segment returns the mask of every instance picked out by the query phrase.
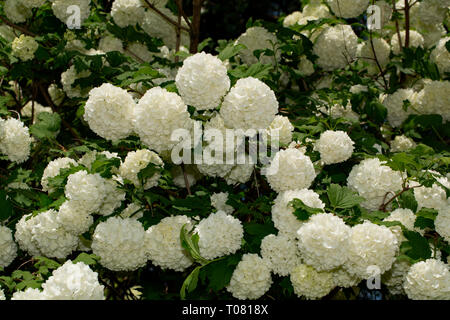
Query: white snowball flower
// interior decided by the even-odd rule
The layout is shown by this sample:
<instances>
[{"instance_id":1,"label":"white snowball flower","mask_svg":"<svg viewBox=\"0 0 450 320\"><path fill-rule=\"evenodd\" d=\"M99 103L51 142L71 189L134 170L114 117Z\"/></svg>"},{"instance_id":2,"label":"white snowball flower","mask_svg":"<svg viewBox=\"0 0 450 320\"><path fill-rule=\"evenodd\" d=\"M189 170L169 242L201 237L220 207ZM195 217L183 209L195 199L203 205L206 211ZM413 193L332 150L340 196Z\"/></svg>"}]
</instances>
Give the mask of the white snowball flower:
<instances>
[{"instance_id":1,"label":"white snowball flower","mask_svg":"<svg viewBox=\"0 0 450 320\"><path fill-rule=\"evenodd\" d=\"M78 85L74 87L74 82L78 79L89 77L92 73L88 70L84 70L78 74L73 64L70 68L61 74L61 84L63 85L63 89L69 98L87 97L91 88L82 88Z\"/></svg>"},{"instance_id":2,"label":"white snowball flower","mask_svg":"<svg viewBox=\"0 0 450 320\"><path fill-rule=\"evenodd\" d=\"M239 79L224 99L220 112L226 127L230 128L246 130L251 129L265 129L270 126L271 122L275 119L275 116L278 111L278 102L274 93L266 84L259 80L252 77Z\"/></svg>"},{"instance_id":3,"label":"white snowball flower","mask_svg":"<svg viewBox=\"0 0 450 320\"><path fill-rule=\"evenodd\" d=\"M48 179L51 178L58 176L60 174L60 170L63 169L70 168L73 164L73 166L77 166L77 162L76 161L72 159L67 157L62 157L64 158L59 158L55 159L48 163L47 167L45 168L41 179L42 190L51 193L56 190L54 190L48 186Z\"/></svg>"},{"instance_id":4,"label":"white snowball flower","mask_svg":"<svg viewBox=\"0 0 450 320\"><path fill-rule=\"evenodd\" d=\"M36 8L42 6L48 0L19 0L18 2L22 3L22 4L28 8Z\"/></svg>"},{"instance_id":5,"label":"white snowball flower","mask_svg":"<svg viewBox=\"0 0 450 320\"><path fill-rule=\"evenodd\" d=\"M291 238L283 234L275 235L271 234L262 239L261 246L261 256L269 265L272 272L281 276L287 276L295 266L301 263L300 253L294 239Z\"/></svg>"},{"instance_id":6,"label":"white snowball flower","mask_svg":"<svg viewBox=\"0 0 450 320\"><path fill-rule=\"evenodd\" d=\"M137 187L141 186L138 176L138 174L141 170L146 168L150 163L154 164L156 168L160 168L164 167L164 164L160 157L155 152L145 149L141 150L129 152L123 163L121 165L119 169L120 175L124 179L126 179L130 181ZM158 171L152 177L148 177L144 183L144 190L147 190L158 185L158 182L161 175Z\"/></svg>"},{"instance_id":7,"label":"white snowball flower","mask_svg":"<svg viewBox=\"0 0 450 320\"><path fill-rule=\"evenodd\" d=\"M358 94L364 92L368 92L368 88L367 86L358 84L359 85L353 85L350 89L349 91L354 94Z\"/></svg>"},{"instance_id":8,"label":"white snowball flower","mask_svg":"<svg viewBox=\"0 0 450 320\"><path fill-rule=\"evenodd\" d=\"M3 289L0 288L0 301L6 300L6 299Z\"/></svg>"},{"instance_id":9,"label":"white snowball flower","mask_svg":"<svg viewBox=\"0 0 450 320\"><path fill-rule=\"evenodd\" d=\"M145 245L147 249L148 258L154 265L159 266L163 269L171 269L177 271L183 271L192 265L193 261L181 244L180 233L183 226L186 225L186 230L190 230L192 227L192 220L186 216L171 216L163 219L157 224L150 227L146 232L146 236Z\"/></svg>"},{"instance_id":10,"label":"white snowball flower","mask_svg":"<svg viewBox=\"0 0 450 320\"><path fill-rule=\"evenodd\" d=\"M337 131L327 130L321 134L320 138L315 144L314 149L320 153L321 160L325 164L333 164L343 162L349 159L352 155L354 148L354 143L345 131Z\"/></svg>"},{"instance_id":11,"label":"white snowball flower","mask_svg":"<svg viewBox=\"0 0 450 320\"><path fill-rule=\"evenodd\" d=\"M323 209L325 205L320 199L318 194L311 190L305 189L300 190L290 190L279 193L279 194L275 200L271 210L272 216L272 220L275 226L279 231L280 233L284 234L293 239L297 238L297 230L301 227L302 223L294 214L294 208L288 203L295 199L299 199L306 205L310 207Z\"/></svg>"},{"instance_id":12,"label":"white snowball flower","mask_svg":"<svg viewBox=\"0 0 450 320\"><path fill-rule=\"evenodd\" d=\"M120 186L116 180L121 178L113 178L111 179L105 179L105 191L106 195L103 202L98 211L98 214L105 216L112 214L118 207L120 207L126 196L126 192L118 187Z\"/></svg>"},{"instance_id":13,"label":"white snowball flower","mask_svg":"<svg viewBox=\"0 0 450 320\"><path fill-rule=\"evenodd\" d=\"M99 87L92 89L89 94L89 98L85 105L84 119L88 122L90 128L100 136L108 140L116 141L127 137L133 132L133 122L135 103L132 97L126 90L112 85L108 83L105 83Z\"/></svg>"},{"instance_id":14,"label":"white snowball flower","mask_svg":"<svg viewBox=\"0 0 450 320\"><path fill-rule=\"evenodd\" d=\"M299 72L303 75L305 76L309 76L313 74L315 72L314 65L306 56L302 56L299 63L298 68Z\"/></svg>"},{"instance_id":15,"label":"white snowball flower","mask_svg":"<svg viewBox=\"0 0 450 320\"><path fill-rule=\"evenodd\" d=\"M234 209L233 207L225 203L228 201L228 192L222 192L220 193L215 193L210 196L211 204L211 206L215 208L218 211L223 211L227 214L229 214L233 213Z\"/></svg>"},{"instance_id":16,"label":"white snowball flower","mask_svg":"<svg viewBox=\"0 0 450 320\"><path fill-rule=\"evenodd\" d=\"M67 183L65 187L65 194L66 198L72 201L72 205L91 213L97 212L101 206L105 198L106 194L105 180L98 173L94 174L89 174L84 169L68 176Z\"/></svg>"},{"instance_id":17,"label":"white snowball flower","mask_svg":"<svg viewBox=\"0 0 450 320\"><path fill-rule=\"evenodd\" d=\"M416 143L410 138L409 138L404 135L399 135L395 137L395 138L390 144L390 151L393 152L405 152L416 147Z\"/></svg>"},{"instance_id":18,"label":"white snowball flower","mask_svg":"<svg viewBox=\"0 0 450 320\"><path fill-rule=\"evenodd\" d=\"M298 244L302 258L305 263L313 267L318 271L331 270L340 266L346 261L348 248L348 241L351 230L351 228L345 224L342 219L330 213L320 213L314 215L297 230Z\"/></svg>"},{"instance_id":19,"label":"white snowball flower","mask_svg":"<svg viewBox=\"0 0 450 320\"><path fill-rule=\"evenodd\" d=\"M298 23L298 22L303 16L302 12L298 11L295 11L285 17L283 21L283 26L287 28L288 27L292 26Z\"/></svg>"},{"instance_id":20,"label":"white snowball flower","mask_svg":"<svg viewBox=\"0 0 450 320\"><path fill-rule=\"evenodd\" d=\"M208 164L204 163L202 164L198 164L197 167L198 170L201 174L212 177L219 177L224 178L233 169L233 165L231 164Z\"/></svg>"},{"instance_id":21,"label":"white snowball flower","mask_svg":"<svg viewBox=\"0 0 450 320\"><path fill-rule=\"evenodd\" d=\"M144 144L158 152L172 149L178 142L171 140L171 135L175 130L180 129L191 130L193 124L186 106L181 97L174 93L158 87L154 87L146 92L137 105L135 109L135 130Z\"/></svg>"},{"instance_id":22,"label":"white snowball flower","mask_svg":"<svg viewBox=\"0 0 450 320\"><path fill-rule=\"evenodd\" d=\"M335 104L330 108L329 113L330 115L333 119L342 118L349 120L354 122L359 120L359 115L351 109L351 104L347 104L344 108L344 106L340 104Z\"/></svg>"},{"instance_id":23,"label":"white snowball flower","mask_svg":"<svg viewBox=\"0 0 450 320\"><path fill-rule=\"evenodd\" d=\"M252 164L237 164L237 165L233 167L229 173L224 177L228 185L234 185L242 183L245 183L249 181L254 170L254 165Z\"/></svg>"},{"instance_id":24,"label":"white snowball flower","mask_svg":"<svg viewBox=\"0 0 450 320\"><path fill-rule=\"evenodd\" d=\"M11 296L11 300L47 300L47 298L43 293L43 292L38 289L34 288L27 288L26 290L22 291L18 291L14 292L12 298Z\"/></svg>"},{"instance_id":25,"label":"white snowball flower","mask_svg":"<svg viewBox=\"0 0 450 320\"><path fill-rule=\"evenodd\" d=\"M296 189L309 188L316 176L313 164L309 157L303 154L300 150L294 148L290 148L285 150L280 150L275 156L271 163L267 168L266 176L271 188L277 192Z\"/></svg>"},{"instance_id":26,"label":"white snowball flower","mask_svg":"<svg viewBox=\"0 0 450 320\"><path fill-rule=\"evenodd\" d=\"M449 243L450 243L450 207L446 206L448 207L443 208L439 211L434 223L435 224L436 232L441 236Z\"/></svg>"},{"instance_id":27,"label":"white snowball flower","mask_svg":"<svg viewBox=\"0 0 450 320\"><path fill-rule=\"evenodd\" d=\"M12 54L16 57L23 61L26 61L31 60L34 58L34 54L40 45L37 43L33 37L27 36L23 34L13 40L12 45Z\"/></svg>"},{"instance_id":28,"label":"white snowball flower","mask_svg":"<svg viewBox=\"0 0 450 320\"><path fill-rule=\"evenodd\" d=\"M280 52L276 50L276 56L267 56L262 52L259 59L253 54L255 50L264 50L269 49L275 51L273 46L276 46L277 40L276 36L268 31L262 27L252 27L247 29L245 33L241 34L236 41L237 44L243 44L246 48L241 50L239 53L239 56L245 64L250 65L257 63L258 61L264 64L275 64L275 59L280 60Z\"/></svg>"},{"instance_id":29,"label":"white snowball flower","mask_svg":"<svg viewBox=\"0 0 450 320\"><path fill-rule=\"evenodd\" d=\"M423 207L439 210L449 206L450 204L450 198L447 198L445 189L441 187L438 183L433 183L432 187L427 187L423 186L417 187L418 183L413 181L411 183L411 187L414 187L413 192L418 205L419 210ZM448 188L450 188L450 179L441 175L434 171L428 170L435 177L438 182Z\"/></svg>"},{"instance_id":30,"label":"white snowball flower","mask_svg":"<svg viewBox=\"0 0 450 320\"><path fill-rule=\"evenodd\" d=\"M200 221L200 223L196 226L195 231L199 236L199 247L201 256L208 260L212 260L219 257L235 253L236 251L240 249L244 232L242 224L239 219L237 219L232 216L227 214L223 211L219 211L215 213L212 213L206 218Z\"/></svg>"},{"instance_id":31,"label":"white snowball flower","mask_svg":"<svg viewBox=\"0 0 450 320\"><path fill-rule=\"evenodd\" d=\"M395 295L404 294L403 284L405 280L406 275L410 269L411 265L408 261L400 260L396 260L392 266L392 268L383 274L381 279L383 284L387 287L390 293Z\"/></svg>"},{"instance_id":32,"label":"white snowball flower","mask_svg":"<svg viewBox=\"0 0 450 320\"><path fill-rule=\"evenodd\" d=\"M226 288L235 298L242 300L254 300L259 298L265 294L269 290L272 283L271 272L269 267L265 260L261 258L256 254L244 254L241 260L234 271L229 284Z\"/></svg>"},{"instance_id":33,"label":"white snowball flower","mask_svg":"<svg viewBox=\"0 0 450 320\"><path fill-rule=\"evenodd\" d=\"M8 266L14 260L17 255L17 246L13 239L12 232L8 227L4 226L0 226L0 267L4 268Z\"/></svg>"},{"instance_id":34,"label":"white snowball flower","mask_svg":"<svg viewBox=\"0 0 450 320\"><path fill-rule=\"evenodd\" d=\"M16 37L15 32L14 34L14 29L5 24L1 25L0 26L0 36L9 42L12 42Z\"/></svg>"},{"instance_id":35,"label":"white snowball flower","mask_svg":"<svg viewBox=\"0 0 450 320\"><path fill-rule=\"evenodd\" d=\"M112 217L107 220L98 224L93 234L92 249L94 254L100 256L100 264L106 268L113 271L132 271L144 266L147 261L145 246L145 230L141 223L135 219L128 218L126 220L119 217Z\"/></svg>"},{"instance_id":36,"label":"white snowball flower","mask_svg":"<svg viewBox=\"0 0 450 320\"><path fill-rule=\"evenodd\" d=\"M410 48L414 48L423 47L424 45L424 39L422 35L418 32L414 30L410 30L409 32L410 36L409 41L409 46ZM398 33L394 33L392 36L391 41L392 51L396 54L400 54L401 50L399 43ZM402 30L404 31L400 31L400 35L402 48L405 46L406 31Z\"/></svg>"},{"instance_id":37,"label":"white snowball flower","mask_svg":"<svg viewBox=\"0 0 450 320\"><path fill-rule=\"evenodd\" d=\"M414 109L417 103L417 93L412 89L399 89L394 93L389 95L384 99L382 103L387 109L388 113L387 118L389 123L394 127L399 127L407 118L411 114L416 113ZM411 104L405 112L404 107L403 109L405 99L408 100Z\"/></svg>"},{"instance_id":38,"label":"white snowball flower","mask_svg":"<svg viewBox=\"0 0 450 320\"><path fill-rule=\"evenodd\" d=\"M416 7L413 7L410 14L414 16L413 18L418 20L422 23L428 25L434 25L439 24L443 22L447 14L449 5L448 1L434 0L425 0L418 3Z\"/></svg>"},{"instance_id":39,"label":"white snowball flower","mask_svg":"<svg viewBox=\"0 0 450 320\"><path fill-rule=\"evenodd\" d=\"M419 228L415 228L414 226L416 219L416 217L412 210L405 208L398 208L391 212L389 216L382 221L396 221L401 223L406 229L411 230L418 232L422 234L425 232ZM392 226L388 228L394 233L397 238L399 244L407 239L403 235L402 230L400 226Z\"/></svg>"},{"instance_id":40,"label":"white snowball flower","mask_svg":"<svg viewBox=\"0 0 450 320\"><path fill-rule=\"evenodd\" d=\"M351 171L347 179L347 183L350 188L358 192L360 196L364 197L366 200L360 205L369 210L377 210L382 205L385 198L390 199L393 193L402 189L402 184L403 182L401 173L393 170L382 162L377 158L363 160L360 164L354 166ZM390 196L385 197L388 192Z\"/></svg>"},{"instance_id":41,"label":"white snowball flower","mask_svg":"<svg viewBox=\"0 0 450 320\"><path fill-rule=\"evenodd\" d=\"M433 62L437 65L440 72L443 77L446 73L450 73L450 53L445 46L448 41L450 41L450 37L446 37L439 40L439 41L436 47L432 52L430 57L432 62Z\"/></svg>"},{"instance_id":42,"label":"white snowball flower","mask_svg":"<svg viewBox=\"0 0 450 320\"><path fill-rule=\"evenodd\" d=\"M290 279L294 289L295 294L299 297L305 297L308 299L319 299L327 295L335 286L332 273L328 272L319 272L312 267L305 264L300 264L293 269L290 274Z\"/></svg>"},{"instance_id":43,"label":"white snowball flower","mask_svg":"<svg viewBox=\"0 0 450 320\"><path fill-rule=\"evenodd\" d=\"M56 219L59 224L67 231L75 235L79 235L89 230L90 227L94 222L93 218L89 212L84 210L77 205L73 205L71 201L65 201L60 207Z\"/></svg>"},{"instance_id":44,"label":"white snowball flower","mask_svg":"<svg viewBox=\"0 0 450 320\"><path fill-rule=\"evenodd\" d=\"M42 293L47 300L105 300L104 291L104 286L99 283L97 272L92 271L88 266L82 262L74 263L70 260L67 260L64 264L52 272L52 276L42 285L43 291Z\"/></svg>"},{"instance_id":45,"label":"white snowball flower","mask_svg":"<svg viewBox=\"0 0 450 320\"><path fill-rule=\"evenodd\" d=\"M7 17L11 22L16 23L20 23L24 22L29 18L32 16L32 12L30 8L26 6L21 2L16 0L6 0L4 3L4 11Z\"/></svg>"},{"instance_id":46,"label":"white snowball flower","mask_svg":"<svg viewBox=\"0 0 450 320\"><path fill-rule=\"evenodd\" d=\"M351 230L347 253L348 259L344 265L348 272L356 275L365 280L372 275L372 268L377 268L381 274L390 269L395 260L399 245L396 236L392 233L390 229L384 226L376 225L366 220L364 223L353 226Z\"/></svg>"},{"instance_id":47,"label":"white snowball flower","mask_svg":"<svg viewBox=\"0 0 450 320\"><path fill-rule=\"evenodd\" d=\"M121 217L125 219L128 218L137 219L135 220L142 218L143 216L143 209L141 205L135 203L131 203L121 212L120 217Z\"/></svg>"},{"instance_id":48,"label":"white snowball flower","mask_svg":"<svg viewBox=\"0 0 450 320\"><path fill-rule=\"evenodd\" d=\"M91 0L52 0L52 9L55 16L62 22L66 24L71 23L71 19L73 12L68 8L72 6L77 6L79 9L79 13L80 15L79 17L81 25L89 17L90 13L90 6Z\"/></svg>"},{"instance_id":49,"label":"white snowball flower","mask_svg":"<svg viewBox=\"0 0 450 320\"><path fill-rule=\"evenodd\" d=\"M115 22L118 26L123 28L129 26L133 26L143 19L145 13L145 9L143 5L143 0L115 0L112 5L111 12L111 16Z\"/></svg>"},{"instance_id":50,"label":"white snowball flower","mask_svg":"<svg viewBox=\"0 0 450 320\"><path fill-rule=\"evenodd\" d=\"M319 18L332 18L333 16L330 12L328 7L323 3L322 4L322 0L312 0L308 2L308 4L303 7L303 11L302 12L304 16L311 16Z\"/></svg>"},{"instance_id":51,"label":"white snowball flower","mask_svg":"<svg viewBox=\"0 0 450 320\"><path fill-rule=\"evenodd\" d=\"M100 39L98 49L101 51L106 52L110 52L114 51L123 52L123 44L121 40L111 35L107 35Z\"/></svg>"},{"instance_id":52,"label":"white snowball flower","mask_svg":"<svg viewBox=\"0 0 450 320\"><path fill-rule=\"evenodd\" d=\"M42 256L42 254L36 243L32 239L33 235L32 231L33 231L38 222L38 220L31 217L31 213L23 216L16 225L15 239L21 249L28 252L30 256Z\"/></svg>"},{"instance_id":53,"label":"white snowball flower","mask_svg":"<svg viewBox=\"0 0 450 320\"><path fill-rule=\"evenodd\" d=\"M278 133L279 144L282 145L288 145L292 140L292 134L294 130L294 127L289 120L289 118L285 116L277 115L270 125L268 129L266 129L267 134L269 142L272 135L272 131L277 131Z\"/></svg>"},{"instance_id":54,"label":"white snowball flower","mask_svg":"<svg viewBox=\"0 0 450 320\"><path fill-rule=\"evenodd\" d=\"M38 103L39 102L34 101L34 119L33 124L37 119L37 115L43 112L53 113L51 112L53 112L51 108L52 107L45 107ZM33 106L33 101L29 101L20 111L21 115L25 117L30 117L32 116Z\"/></svg>"},{"instance_id":55,"label":"white snowball flower","mask_svg":"<svg viewBox=\"0 0 450 320\"><path fill-rule=\"evenodd\" d=\"M185 176L182 169L180 169L182 168L177 166L172 169L172 176L174 184L178 187L182 188L186 188ZM191 166L185 166L185 173L190 187L194 186L199 178L200 178L200 174L195 169L195 167Z\"/></svg>"},{"instance_id":56,"label":"white snowball flower","mask_svg":"<svg viewBox=\"0 0 450 320\"><path fill-rule=\"evenodd\" d=\"M373 38L371 44L370 40L366 41L362 47L360 52L361 60L368 64L368 73L372 75L379 74L382 72L389 62L389 56L391 51L390 46L384 39L380 38ZM381 71L377 63L375 60L375 56L381 68ZM371 46L373 42L373 47Z\"/></svg>"},{"instance_id":57,"label":"white snowball flower","mask_svg":"<svg viewBox=\"0 0 450 320\"><path fill-rule=\"evenodd\" d=\"M185 103L194 107L199 110L215 109L220 103L222 98L228 91L230 87L230 80L227 74L227 69L221 60L210 54L202 52L189 57L183 61L183 65L178 71L175 81L179 93Z\"/></svg>"},{"instance_id":58,"label":"white snowball flower","mask_svg":"<svg viewBox=\"0 0 450 320\"><path fill-rule=\"evenodd\" d=\"M348 18L355 18L361 15L367 8L369 4L369 0L327 0L327 3L330 7L333 12L337 17Z\"/></svg>"},{"instance_id":59,"label":"white snowball flower","mask_svg":"<svg viewBox=\"0 0 450 320\"><path fill-rule=\"evenodd\" d=\"M350 25L339 25L326 28L317 38L312 51L320 58L317 61L318 65L326 71L332 71L336 69L344 68L346 66L356 57L357 49L357 44L358 38L352 29Z\"/></svg>"},{"instance_id":60,"label":"white snowball flower","mask_svg":"<svg viewBox=\"0 0 450 320\"><path fill-rule=\"evenodd\" d=\"M448 266L439 260L433 259L427 259L429 260L419 262L412 265L406 276L404 284L404 289L409 298L413 300L450 300L450 272Z\"/></svg>"},{"instance_id":61,"label":"white snowball flower","mask_svg":"<svg viewBox=\"0 0 450 320\"><path fill-rule=\"evenodd\" d=\"M6 120L0 119L0 153L6 155L10 161L17 163L23 163L29 158L31 146L32 139L29 133L29 129L19 120L12 118Z\"/></svg>"},{"instance_id":62,"label":"white snowball flower","mask_svg":"<svg viewBox=\"0 0 450 320\"><path fill-rule=\"evenodd\" d=\"M30 223L34 226L31 228L32 236L31 240L45 257L64 259L74 250L75 250L78 244L78 237L66 231L59 223L57 219L58 212L52 209L41 213L40 213L29 220L36 220Z\"/></svg>"},{"instance_id":63,"label":"white snowball flower","mask_svg":"<svg viewBox=\"0 0 450 320\"><path fill-rule=\"evenodd\" d=\"M344 267L340 267L331 271L334 282L336 287L347 288L355 286L359 283L361 279L357 276L353 274L350 274Z\"/></svg>"},{"instance_id":64,"label":"white snowball flower","mask_svg":"<svg viewBox=\"0 0 450 320\"><path fill-rule=\"evenodd\" d=\"M139 60L137 61L141 60L145 62L150 62L154 55L153 53L149 51L146 45L138 42L133 42L127 47L126 52L128 54L133 58Z\"/></svg>"},{"instance_id":65,"label":"white snowball flower","mask_svg":"<svg viewBox=\"0 0 450 320\"><path fill-rule=\"evenodd\" d=\"M423 88L417 95L417 109L419 113L424 114L437 114L441 115L444 121L450 121L450 81L432 81L425 84Z\"/></svg>"}]
</instances>

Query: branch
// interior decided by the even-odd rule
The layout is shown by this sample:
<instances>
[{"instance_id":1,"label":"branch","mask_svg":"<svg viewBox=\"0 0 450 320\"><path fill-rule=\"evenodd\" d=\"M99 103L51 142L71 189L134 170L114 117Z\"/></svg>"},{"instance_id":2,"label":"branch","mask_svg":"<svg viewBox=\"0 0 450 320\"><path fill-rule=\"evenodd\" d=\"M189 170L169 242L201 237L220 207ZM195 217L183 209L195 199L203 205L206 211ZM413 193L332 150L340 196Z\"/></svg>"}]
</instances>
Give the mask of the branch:
<instances>
[{"instance_id":1,"label":"branch","mask_svg":"<svg viewBox=\"0 0 450 320\"><path fill-rule=\"evenodd\" d=\"M168 22L174 26L177 26L177 22L172 19L157 8L147 0L144 0L148 7L153 10ZM185 31L190 32L190 29L187 28L183 26L180 27L180 28Z\"/></svg>"},{"instance_id":2,"label":"branch","mask_svg":"<svg viewBox=\"0 0 450 320\"><path fill-rule=\"evenodd\" d=\"M369 31L371 48L374 56L375 61L383 79L385 89L388 90L388 86L387 81L385 77L384 72L379 62L374 46L373 41L372 28L370 28ZM372 2L372 4L374 4L374 0Z\"/></svg>"},{"instance_id":3,"label":"branch","mask_svg":"<svg viewBox=\"0 0 450 320\"><path fill-rule=\"evenodd\" d=\"M407 48L409 47L410 37L410 9L409 0L404 0L405 2L405 42L405 48Z\"/></svg>"},{"instance_id":4,"label":"branch","mask_svg":"<svg viewBox=\"0 0 450 320\"><path fill-rule=\"evenodd\" d=\"M4 23L13 28L23 33L24 34L34 37L37 35L25 28L15 24L11 22L5 18L1 16L0 17L0 18Z\"/></svg>"},{"instance_id":5,"label":"branch","mask_svg":"<svg viewBox=\"0 0 450 320\"><path fill-rule=\"evenodd\" d=\"M188 193L188 195L191 195L191 192L189 183L187 175L185 169L184 163L181 163L181 168L184 176L184 180Z\"/></svg>"},{"instance_id":6,"label":"branch","mask_svg":"<svg viewBox=\"0 0 450 320\"><path fill-rule=\"evenodd\" d=\"M380 205L379 210L384 212L388 211L386 209L389 204L394 200L400 196L405 192L410 190L411 189L419 187L423 186L422 185L418 185L416 186L411 186L413 187L405 186L403 189L403 190L394 195L390 200L385 203L384 200L382 205ZM389 193L390 192L386 193L385 198L386 200L386 197Z\"/></svg>"}]
</instances>

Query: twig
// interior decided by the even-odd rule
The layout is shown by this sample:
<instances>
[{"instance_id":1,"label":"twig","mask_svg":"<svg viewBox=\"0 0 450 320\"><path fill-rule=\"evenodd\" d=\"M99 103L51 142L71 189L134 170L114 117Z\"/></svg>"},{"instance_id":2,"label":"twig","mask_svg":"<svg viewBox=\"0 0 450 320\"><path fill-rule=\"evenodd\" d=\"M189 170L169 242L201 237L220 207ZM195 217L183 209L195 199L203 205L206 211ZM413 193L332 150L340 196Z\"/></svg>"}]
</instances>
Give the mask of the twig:
<instances>
[{"instance_id":1,"label":"twig","mask_svg":"<svg viewBox=\"0 0 450 320\"><path fill-rule=\"evenodd\" d=\"M380 205L379 210L384 212L388 211L386 209L389 204L394 200L400 196L405 192L410 190L411 189L419 187L423 186L422 185L419 185L415 186L411 186L413 187L405 186L403 189L403 190L394 195L390 200L385 203L384 204L384 200L382 205ZM389 192L385 195L385 199L388 193L389 195Z\"/></svg>"},{"instance_id":2,"label":"twig","mask_svg":"<svg viewBox=\"0 0 450 320\"><path fill-rule=\"evenodd\" d=\"M25 28L15 24L11 22L5 18L1 16L0 17L0 18L4 23L13 28L23 33L24 34L35 37L37 35Z\"/></svg>"},{"instance_id":3,"label":"twig","mask_svg":"<svg viewBox=\"0 0 450 320\"><path fill-rule=\"evenodd\" d=\"M410 37L410 9L409 0L404 0L405 2L405 42L405 48L407 48L409 47Z\"/></svg>"},{"instance_id":4,"label":"twig","mask_svg":"<svg viewBox=\"0 0 450 320\"><path fill-rule=\"evenodd\" d=\"M173 25L176 26L177 26L177 22L172 19L157 8L147 0L144 0L148 7L153 10L168 22ZM181 29L186 31L189 32L191 31L187 28L183 26L181 26Z\"/></svg>"},{"instance_id":5,"label":"twig","mask_svg":"<svg viewBox=\"0 0 450 320\"><path fill-rule=\"evenodd\" d=\"M188 195L191 195L191 192L189 183L187 175L184 164L185 163L181 163L181 167L184 177L184 181L186 186L187 192L188 190Z\"/></svg>"}]
</instances>

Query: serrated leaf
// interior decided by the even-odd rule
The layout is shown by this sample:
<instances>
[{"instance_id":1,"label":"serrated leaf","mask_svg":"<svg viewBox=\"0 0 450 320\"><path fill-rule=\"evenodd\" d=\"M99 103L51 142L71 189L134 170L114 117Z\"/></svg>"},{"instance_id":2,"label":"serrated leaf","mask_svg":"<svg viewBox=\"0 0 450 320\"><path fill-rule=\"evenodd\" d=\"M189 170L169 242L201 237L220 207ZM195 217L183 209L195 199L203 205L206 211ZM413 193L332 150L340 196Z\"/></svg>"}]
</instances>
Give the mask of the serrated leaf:
<instances>
[{"instance_id":1,"label":"serrated leaf","mask_svg":"<svg viewBox=\"0 0 450 320\"><path fill-rule=\"evenodd\" d=\"M403 233L407 241L401 244L401 251L405 254L412 259L416 261L425 260L430 258L432 253L430 247L426 238L421 235L417 232L408 230L403 230Z\"/></svg>"},{"instance_id":2,"label":"serrated leaf","mask_svg":"<svg viewBox=\"0 0 450 320\"><path fill-rule=\"evenodd\" d=\"M56 113L41 112L37 115L37 119L36 123L30 126L30 133L37 138L42 140L46 139L51 140L55 138L59 131L61 126L61 117Z\"/></svg>"},{"instance_id":3,"label":"serrated leaf","mask_svg":"<svg viewBox=\"0 0 450 320\"><path fill-rule=\"evenodd\" d=\"M242 50L246 48L246 46L242 44L233 45L235 44L233 43L231 43L224 49L219 53L218 58L223 61L227 60L236 55Z\"/></svg>"},{"instance_id":4,"label":"serrated leaf","mask_svg":"<svg viewBox=\"0 0 450 320\"><path fill-rule=\"evenodd\" d=\"M330 206L335 209L337 208L342 209L351 208L365 201L364 197L359 196L357 192L354 191L347 187L343 187L337 184L331 184L327 189L327 195L330 202Z\"/></svg>"},{"instance_id":5,"label":"serrated leaf","mask_svg":"<svg viewBox=\"0 0 450 320\"><path fill-rule=\"evenodd\" d=\"M82 262L87 265L92 265L97 263L97 261L98 257L92 254L88 254L84 252L78 255L76 259L73 260L74 265L75 264L79 262Z\"/></svg>"}]
</instances>

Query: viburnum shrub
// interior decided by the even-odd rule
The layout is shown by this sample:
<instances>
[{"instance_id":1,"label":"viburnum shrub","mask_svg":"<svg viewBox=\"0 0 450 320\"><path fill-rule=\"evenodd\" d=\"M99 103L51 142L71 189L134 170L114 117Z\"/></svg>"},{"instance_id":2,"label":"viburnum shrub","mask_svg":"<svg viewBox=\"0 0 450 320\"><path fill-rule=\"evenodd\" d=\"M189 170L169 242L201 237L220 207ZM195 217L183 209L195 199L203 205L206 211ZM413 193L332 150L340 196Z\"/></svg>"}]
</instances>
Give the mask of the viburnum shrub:
<instances>
[{"instance_id":1,"label":"viburnum shrub","mask_svg":"<svg viewBox=\"0 0 450 320\"><path fill-rule=\"evenodd\" d=\"M447 170L450 164L450 76L449 0L321 0L299 1L298 10L273 22L250 19L240 37L222 40L200 39L201 10L208 10L207 2L174 0L0 0L0 299L256 299L450 299L450 175Z\"/></svg>"}]
</instances>

